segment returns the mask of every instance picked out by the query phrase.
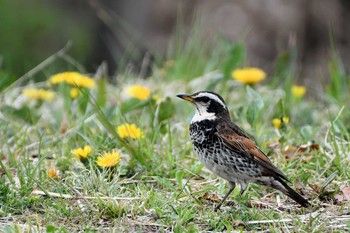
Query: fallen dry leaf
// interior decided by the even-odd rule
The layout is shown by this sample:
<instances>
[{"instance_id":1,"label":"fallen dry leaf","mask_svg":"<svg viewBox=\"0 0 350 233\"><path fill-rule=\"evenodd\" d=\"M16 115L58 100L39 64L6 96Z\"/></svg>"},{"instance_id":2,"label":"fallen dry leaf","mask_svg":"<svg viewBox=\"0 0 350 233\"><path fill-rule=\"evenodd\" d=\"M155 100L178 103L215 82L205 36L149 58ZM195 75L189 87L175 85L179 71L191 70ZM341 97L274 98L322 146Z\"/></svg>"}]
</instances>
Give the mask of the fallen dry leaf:
<instances>
[{"instance_id":1,"label":"fallen dry leaf","mask_svg":"<svg viewBox=\"0 0 350 233\"><path fill-rule=\"evenodd\" d=\"M236 220L234 223L234 226L237 227L245 227L246 226L244 222L240 220Z\"/></svg>"},{"instance_id":2,"label":"fallen dry leaf","mask_svg":"<svg viewBox=\"0 0 350 233\"><path fill-rule=\"evenodd\" d=\"M197 198L200 200L205 200L213 202L219 202L220 200L220 199L217 195L213 194L208 193L210 192L205 192L205 193Z\"/></svg>"},{"instance_id":3,"label":"fallen dry leaf","mask_svg":"<svg viewBox=\"0 0 350 233\"><path fill-rule=\"evenodd\" d=\"M343 194L338 194L334 196L336 200L341 201L349 201L350 199L350 186L347 184L342 186L341 185L340 189L342 193Z\"/></svg>"},{"instance_id":4,"label":"fallen dry leaf","mask_svg":"<svg viewBox=\"0 0 350 233\"><path fill-rule=\"evenodd\" d=\"M291 159L291 158L295 157L295 154L298 149L298 147L293 145L288 145L284 147L281 151L281 152L287 160Z\"/></svg>"},{"instance_id":5,"label":"fallen dry leaf","mask_svg":"<svg viewBox=\"0 0 350 233\"><path fill-rule=\"evenodd\" d=\"M236 206L236 203L234 201L228 200L227 200L225 204L225 206Z\"/></svg>"},{"instance_id":6,"label":"fallen dry leaf","mask_svg":"<svg viewBox=\"0 0 350 233\"><path fill-rule=\"evenodd\" d=\"M299 152L304 152L319 151L320 147L319 144L312 143L314 144L306 144L299 146L298 150L296 151Z\"/></svg>"},{"instance_id":7,"label":"fallen dry leaf","mask_svg":"<svg viewBox=\"0 0 350 233\"><path fill-rule=\"evenodd\" d=\"M320 193L321 187L320 185L312 183L309 183L309 185L318 195Z\"/></svg>"},{"instance_id":8,"label":"fallen dry leaf","mask_svg":"<svg viewBox=\"0 0 350 233\"><path fill-rule=\"evenodd\" d=\"M318 151L320 148L319 144L311 143L313 144L306 144L298 146L292 145L288 145L284 147L281 151L281 152L285 157L288 160L297 157L299 157L301 161L308 162L311 160L312 160L313 156L311 153L313 151Z\"/></svg>"},{"instance_id":9,"label":"fallen dry leaf","mask_svg":"<svg viewBox=\"0 0 350 233\"><path fill-rule=\"evenodd\" d=\"M63 120L61 123L60 128L60 132L61 134L65 134L67 132L68 128L68 124L66 120Z\"/></svg>"},{"instance_id":10,"label":"fallen dry leaf","mask_svg":"<svg viewBox=\"0 0 350 233\"><path fill-rule=\"evenodd\" d=\"M310 154L303 156L301 156L300 160L303 162L310 162L313 158L314 157Z\"/></svg>"},{"instance_id":11,"label":"fallen dry leaf","mask_svg":"<svg viewBox=\"0 0 350 233\"><path fill-rule=\"evenodd\" d=\"M304 192L305 186L301 183L299 179L298 179L296 180L295 180L293 184L294 184L294 186L297 190L298 191L302 194L306 193Z\"/></svg>"}]
</instances>

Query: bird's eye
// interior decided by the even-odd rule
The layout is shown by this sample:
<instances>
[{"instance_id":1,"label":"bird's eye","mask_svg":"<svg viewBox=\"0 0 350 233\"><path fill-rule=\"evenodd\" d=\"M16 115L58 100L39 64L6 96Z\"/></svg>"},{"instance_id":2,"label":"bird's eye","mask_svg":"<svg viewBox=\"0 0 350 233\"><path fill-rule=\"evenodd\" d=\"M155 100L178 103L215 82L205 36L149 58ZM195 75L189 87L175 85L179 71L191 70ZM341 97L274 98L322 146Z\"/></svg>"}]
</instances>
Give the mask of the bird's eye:
<instances>
[{"instance_id":1,"label":"bird's eye","mask_svg":"<svg viewBox=\"0 0 350 233\"><path fill-rule=\"evenodd\" d=\"M207 103L210 101L210 98L203 96L205 97L200 97L196 98L197 101Z\"/></svg>"}]
</instances>

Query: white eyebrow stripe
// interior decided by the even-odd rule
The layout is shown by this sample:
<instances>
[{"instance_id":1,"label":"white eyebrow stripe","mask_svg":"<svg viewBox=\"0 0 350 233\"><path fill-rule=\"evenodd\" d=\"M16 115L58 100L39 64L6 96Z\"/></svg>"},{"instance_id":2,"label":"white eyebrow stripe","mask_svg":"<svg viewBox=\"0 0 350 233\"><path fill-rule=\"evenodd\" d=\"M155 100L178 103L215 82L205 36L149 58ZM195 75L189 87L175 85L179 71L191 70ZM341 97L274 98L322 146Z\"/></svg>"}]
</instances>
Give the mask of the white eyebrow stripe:
<instances>
[{"instance_id":1,"label":"white eyebrow stripe","mask_svg":"<svg viewBox=\"0 0 350 233\"><path fill-rule=\"evenodd\" d=\"M202 92L195 96L196 97L207 97L211 99L213 99L217 102L221 104L226 110L227 108L226 106L219 97L211 93L206 92Z\"/></svg>"}]
</instances>

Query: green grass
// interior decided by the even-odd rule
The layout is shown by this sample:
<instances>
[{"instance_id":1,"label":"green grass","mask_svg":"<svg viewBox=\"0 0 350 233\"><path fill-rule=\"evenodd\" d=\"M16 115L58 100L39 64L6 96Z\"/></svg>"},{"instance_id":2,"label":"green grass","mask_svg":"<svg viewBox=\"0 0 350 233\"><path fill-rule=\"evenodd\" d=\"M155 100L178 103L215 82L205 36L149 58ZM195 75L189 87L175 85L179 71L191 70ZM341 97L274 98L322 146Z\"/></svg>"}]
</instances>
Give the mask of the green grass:
<instances>
[{"instance_id":1,"label":"green grass","mask_svg":"<svg viewBox=\"0 0 350 233\"><path fill-rule=\"evenodd\" d=\"M215 51L206 50L193 43L184 44L185 51L181 54L178 48L168 52L170 62L160 61L148 79L142 81L129 72L120 73L108 80L105 75L96 77L97 87L91 90L82 89L79 97L73 101L69 96L69 88L64 84L52 87L46 83L17 82L7 88L1 87L0 120L1 167L0 172L0 230L6 232L38 231L57 232L82 231L92 232L109 231L165 231L181 232L226 231L252 231L269 230L273 232L291 231L296 232L329 232L343 230L350 226L349 201L336 201L335 194L341 194L341 187L350 181L350 146L349 142L350 116L348 105L350 85L338 59L330 58L330 84L322 89L309 88L305 97L298 99L292 96L290 90L294 83L289 70L292 65L282 56L275 75L250 88L231 80L230 71L245 62L244 45L221 42ZM191 93L200 90L212 90L222 95L228 104L233 120L252 135L263 150L313 205L310 209L300 209L287 197L276 191L252 184L241 198L237 188L217 214L212 210L227 190L226 183L206 170L196 157L190 144L188 126L194 110L192 106L176 98L177 93ZM122 159L114 171L99 168L95 162L97 155L116 148L122 152ZM51 103L25 99L20 92L29 86L47 88L56 92L56 96ZM131 84L144 84L149 87L153 96L160 96L160 102L153 99L141 100L133 99L124 92ZM137 140L120 138L115 130L117 126L125 123L134 123L144 132L144 137ZM94 149L84 164L71 154L71 150L88 144ZM291 121L280 129L274 129L271 120L283 116L288 116ZM57 58L52 57L47 65L34 68L35 72L47 73L47 78L53 74L48 71ZM297 147L308 144L318 144L320 149L295 154ZM47 170L52 167L59 170L59 179L52 179L47 176Z\"/></svg>"}]
</instances>

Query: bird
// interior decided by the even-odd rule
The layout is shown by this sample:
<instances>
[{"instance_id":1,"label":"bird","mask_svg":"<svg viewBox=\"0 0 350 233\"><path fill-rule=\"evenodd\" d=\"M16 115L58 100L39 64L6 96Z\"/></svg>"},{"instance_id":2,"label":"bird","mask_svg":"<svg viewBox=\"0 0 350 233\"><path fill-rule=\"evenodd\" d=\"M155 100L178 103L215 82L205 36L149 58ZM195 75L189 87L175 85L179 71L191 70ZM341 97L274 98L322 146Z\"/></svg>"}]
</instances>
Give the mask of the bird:
<instances>
[{"instance_id":1,"label":"bird","mask_svg":"<svg viewBox=\"0 0 350 233\"><path fill-rule=\"evenodd\" d=\"M222 205L235 188L237 183L241 185L240 194L242 196L249 183L254 183L274 188L280 191L291 198L303 207L308 207L310 203L286 183L290 182L284 173L272 164L271 160L267 156L249 136L244 130L231 121L229 111L224 100L219 94L208 91L201 91L193 94L179 94L176 96L193 104L194 104L196 111L190 123L190 137L195 151L199 159L211 172L224 179L228 182L228 191L219 204L214 209L215 212L219 210Z\"/></svg>"}]
</instances>

